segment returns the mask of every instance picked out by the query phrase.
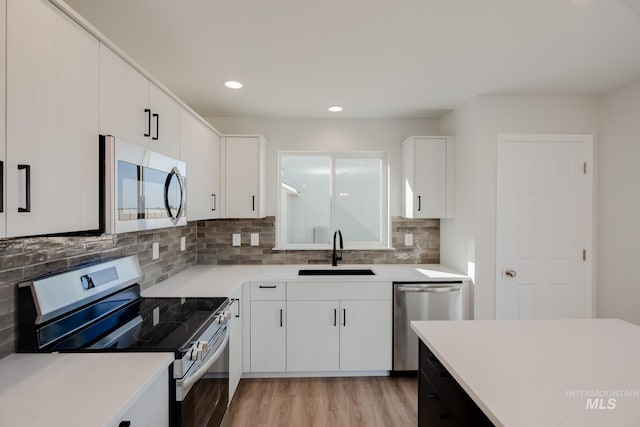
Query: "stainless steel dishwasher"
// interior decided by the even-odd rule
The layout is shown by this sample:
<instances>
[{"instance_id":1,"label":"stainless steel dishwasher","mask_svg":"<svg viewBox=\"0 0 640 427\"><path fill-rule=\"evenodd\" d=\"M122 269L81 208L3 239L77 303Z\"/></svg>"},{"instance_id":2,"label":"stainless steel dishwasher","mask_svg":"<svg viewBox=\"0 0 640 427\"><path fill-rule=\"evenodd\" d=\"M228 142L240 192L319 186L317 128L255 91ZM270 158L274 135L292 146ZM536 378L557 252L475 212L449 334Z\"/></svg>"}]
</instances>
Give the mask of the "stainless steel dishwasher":
<instances>
[{"instance_id":1,"label":"stainless steel dishwasher","mask_svg":"<svg viewBox=\"0 0 640 427\"><path fill-rule=\"evenodd\" d=\"M462 319L462 304L461 291L462 281L440 281L436 282L394 282L394 313L393 336L393 372L398 373L405 371L418 371L418 337L410 327L410 322L417 320L457 320Z\"/></svg>"}]
</instances>

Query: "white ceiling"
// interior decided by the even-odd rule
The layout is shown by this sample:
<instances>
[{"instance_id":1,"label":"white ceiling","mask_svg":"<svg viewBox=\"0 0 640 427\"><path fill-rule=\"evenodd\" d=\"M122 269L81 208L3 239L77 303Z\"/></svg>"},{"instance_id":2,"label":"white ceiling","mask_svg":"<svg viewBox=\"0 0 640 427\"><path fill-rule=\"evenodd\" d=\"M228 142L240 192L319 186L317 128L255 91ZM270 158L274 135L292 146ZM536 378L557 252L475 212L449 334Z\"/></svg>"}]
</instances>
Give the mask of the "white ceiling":
<instances>
[{"instance_id":1,"label":"white ceiling","mask_svg":"<svg viewBox=\"0 0 640 427\"><path fill-rule=\"evenodd\" d=\"M595 95L640 78L640 0L223 0L66 0L69 4L164 84L203 116L237 116L302 118L437 118L475 95L492 94ZM224 80L241 80L246 87L235 91L223 87ZM344 107L343 113L329 113L327 107L338 104Z\"/></svg>"}]
</instances>

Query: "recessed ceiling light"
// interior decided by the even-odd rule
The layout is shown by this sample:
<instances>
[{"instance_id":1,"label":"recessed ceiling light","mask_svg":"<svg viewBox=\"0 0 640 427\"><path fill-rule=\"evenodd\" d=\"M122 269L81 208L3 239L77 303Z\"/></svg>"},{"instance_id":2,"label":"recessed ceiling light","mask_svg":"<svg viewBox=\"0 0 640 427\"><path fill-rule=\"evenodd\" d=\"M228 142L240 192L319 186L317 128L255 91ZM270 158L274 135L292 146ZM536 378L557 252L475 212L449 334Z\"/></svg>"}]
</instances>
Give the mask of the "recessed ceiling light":
<instances>
[{"instance_id":1,"label":"recessed ceiling light","mask_svg":"<svg viewBox=\"0 0 640 427\"><path fill-rule=\"evenodd\" d=\"M339 112L343 110L343 108L339 106L332 106L327 109L331 112Z\"/></svg>"},{"instance_id":2,"label":"recessed ceiling light","mask_svg":"<svg viewBox=\"0 0 640 427\"><path fill-rule=\"evenodd\" d=\"M227 81L223 84L228 88L235 89L239 89L243 87L243 84L237 81Z\"/></svg>"}]
</instances>

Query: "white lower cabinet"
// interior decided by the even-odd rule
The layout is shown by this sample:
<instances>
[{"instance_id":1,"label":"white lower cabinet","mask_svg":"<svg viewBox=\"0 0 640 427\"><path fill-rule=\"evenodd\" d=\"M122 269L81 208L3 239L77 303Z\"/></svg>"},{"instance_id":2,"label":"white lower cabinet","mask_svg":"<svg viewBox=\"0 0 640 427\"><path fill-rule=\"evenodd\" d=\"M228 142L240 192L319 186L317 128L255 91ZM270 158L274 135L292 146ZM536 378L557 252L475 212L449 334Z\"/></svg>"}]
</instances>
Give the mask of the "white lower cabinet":
<instances>
[{"instance_id":1,"label":"white lower cabinet","mask_svg":"<svg viewBox=\"0 0 640 427\"><path fill-rule=\"evenodd\" d=\"M294 372L317 371L338 371L340 367L339 328L338 317L339 301L287 301L287 313L288 317L287 330L287 371Z\"/></svg>"},{"instance_id":2,"label":"white lower cabinet","mask_svg":"<svg viewBox=\"0 0 640 427\"><path fill-rule=\"evenodd\" d=\"M167 375L159 375L153 382L125 413L121 418L109 427L117 427L125 425L133 427L147 427L151 426L158 427L169 427L169 380Z\"/></svg>"},{"instance_id":3,"label":"white lower cabinet","mask_svg":"<svg viewBox=\"0 0 640 427\"><path fill-rule=\"evenodd\" d=\"M251 338L251 359L250 366L252 372L284 372L286 369L286 301L282 300L269 300L265 301L251 301L251 326L250 330Z\"/></svg>"},{"instance_id":4,"label":"white lower cabinet","mask_svg":"<svg viewBox=\"0 0 640 427\"><path fill-rule=\"evenodd\" d=\"M262 288L252 283L250 343L250 371L255 373L270 372L327 372L387 371L392 369L392 283L350 282L288 282L285 287L280 284L275 288L269 288L265 283Z\"/></svg>"},{"instance_id":5,"label":"white lower cabinet","mask_svg":"<svg viewBox=\"0 0 640 427\"><path fill-rule=\"evenodd\" d=\"M242 288L238 288L231 296L232 305L231 306L230 330L229 345L229 403L231 401L240 381L243 371L243 320L241 307L242 301Z\"/></svg>"},{"instance_id":6,"label":"white lower cabinet","mask_svg":"<svg viewBox=\"0 0 640 427\"><path fill-rule=\"evenodd\" d=\"M391 370L392 366L392 300L386 300L340 301L341 326L340 331L340 371L353 371L362 370L366 371Z\"/></svg>"}]
</instances>

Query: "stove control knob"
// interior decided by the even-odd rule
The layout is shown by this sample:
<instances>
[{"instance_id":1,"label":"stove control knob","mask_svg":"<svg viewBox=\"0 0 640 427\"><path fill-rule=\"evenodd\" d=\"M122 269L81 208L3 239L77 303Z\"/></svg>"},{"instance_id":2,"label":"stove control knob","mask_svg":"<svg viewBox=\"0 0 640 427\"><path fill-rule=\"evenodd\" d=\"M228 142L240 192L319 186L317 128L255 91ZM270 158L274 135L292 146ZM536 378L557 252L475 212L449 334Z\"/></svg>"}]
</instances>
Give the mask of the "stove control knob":
<instances>
[{"instance_id":1,"label":"stove control knob","mask_svg":"<svg viewBox=\"0 0 640 427\"><path fill-rule=\"evenodd\" d=\"M198 343L197 348L200 352L201 358L202 356L202 355L207 353L209 348L209 343L206 341L201 341L199 342Z\"/></svg>"},{"instance_id":2,"label":"stove control knob","mask_svg":"<svg viewBox=\"0 0 640 427\"><path fill-rule=\"evenodd\" d=\"M229 317L229 313L230 312L226 311L222 313L221 313L218 318L218 323L220 324L224 324L228 322Z\"/></svg>"},{"instance_id":3,"label":"stove control knob","mask_svg":"<svg viewBox=\"0 0 640 427\"><path fill-rule=\"evenodd\" d=\"M201 360L202 358L202 351L200 348L196 347L192 349L190 353L189 359L194 361Z\"/></svg>"}]
</instances>

